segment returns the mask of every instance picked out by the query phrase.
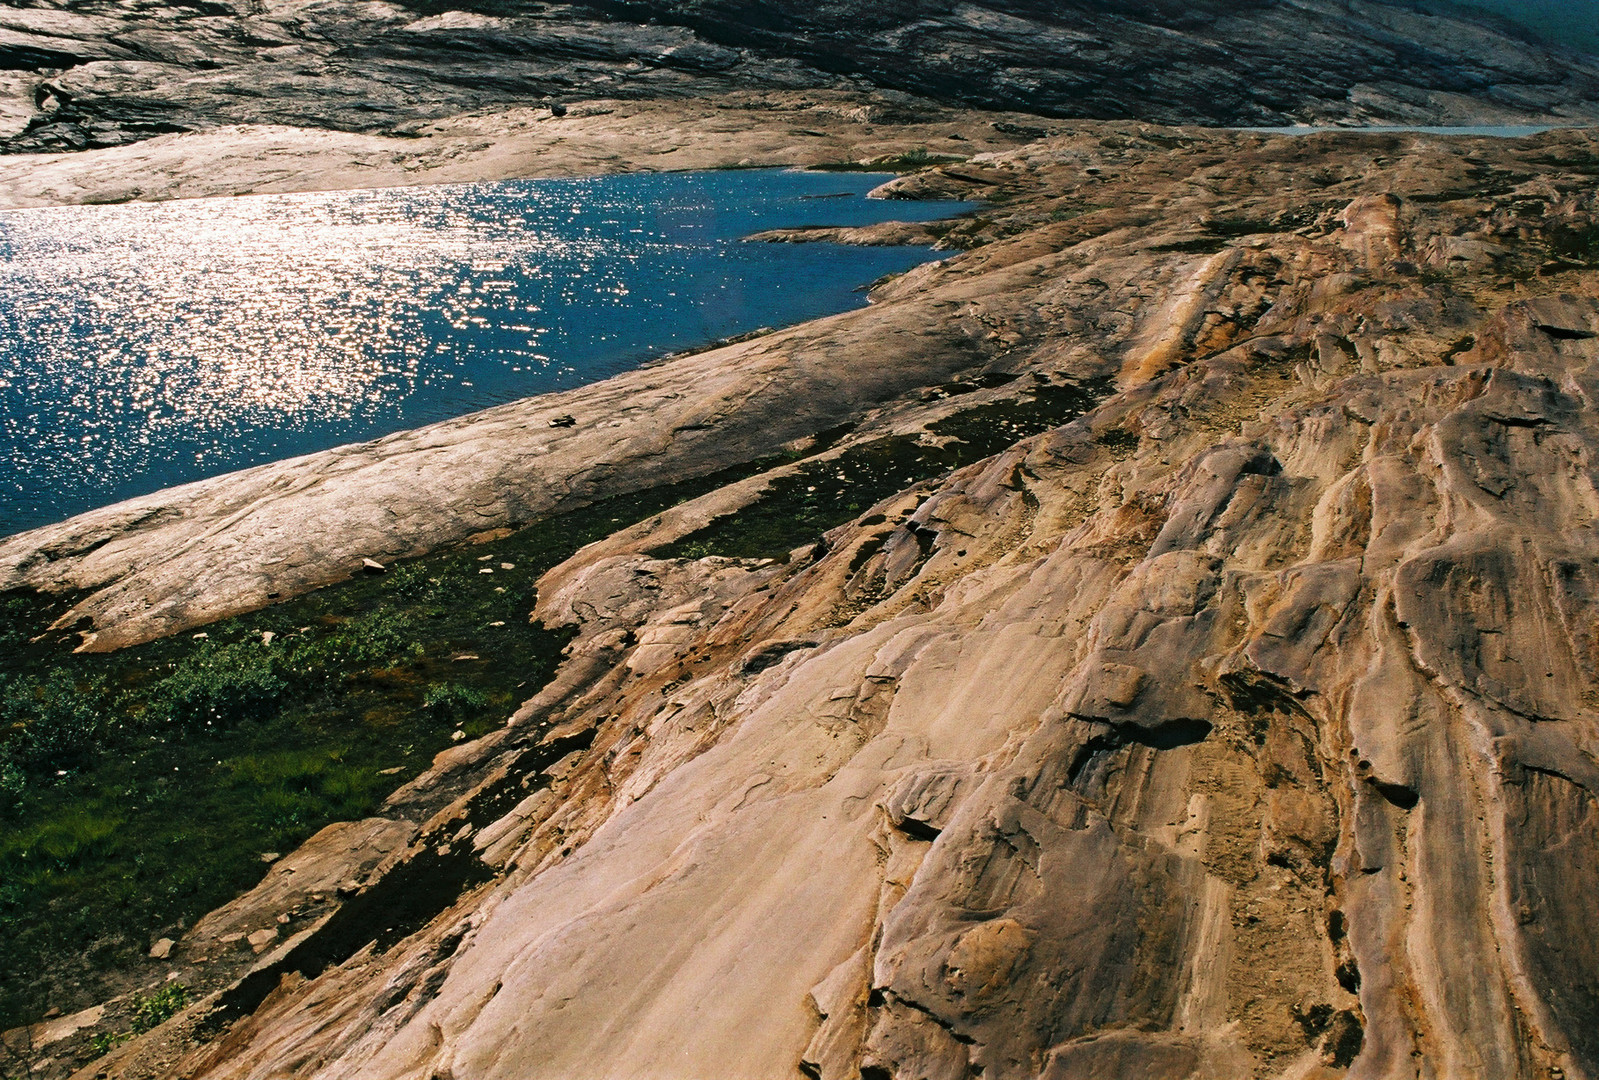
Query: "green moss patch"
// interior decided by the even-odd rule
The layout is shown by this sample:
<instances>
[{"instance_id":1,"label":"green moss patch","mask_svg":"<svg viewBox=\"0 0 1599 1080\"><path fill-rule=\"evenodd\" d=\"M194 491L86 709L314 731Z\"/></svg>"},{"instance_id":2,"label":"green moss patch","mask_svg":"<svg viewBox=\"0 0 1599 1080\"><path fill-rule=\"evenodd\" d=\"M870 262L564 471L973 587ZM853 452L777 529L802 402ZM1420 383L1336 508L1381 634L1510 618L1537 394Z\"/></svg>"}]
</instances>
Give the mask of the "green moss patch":
<instances>
[{"instance_id":1,"label":"green moss patch","mask_svg":"<svg viewBox=\"0 0 1599 1080\"><path fill-rule=\"evenodd\" d=\"M991 456L1019 440L1064 424L1088 411L1107 388L1068 384L1034 386L1017 399L976 406L931 425L930 432L946 440L936 445L906 436L883 438L848 449L835 457L807 462L793 472L775 479L757 501L653 552L662 557L697 558L707 556L787 559L793 550L818 539L823 532L850 521L880 501L912 485ZM979 389L978 383L961 381L939 389L949 396Z\"/></svg>"},{"instance_id":2,"label":"green moss patch","mask_svg":"<svg viewBox=\"0 0 1599 1080\"><path fill-rule=\"evenodd\" d=\"M968 159L961 156L933 154L923 146L900 154L880 157L866 162L849 162L820 164L809 167L808 171L829 172L891 172L903 174L915 173L935 166L962 163Z\"/></svg>"}]
</instances>

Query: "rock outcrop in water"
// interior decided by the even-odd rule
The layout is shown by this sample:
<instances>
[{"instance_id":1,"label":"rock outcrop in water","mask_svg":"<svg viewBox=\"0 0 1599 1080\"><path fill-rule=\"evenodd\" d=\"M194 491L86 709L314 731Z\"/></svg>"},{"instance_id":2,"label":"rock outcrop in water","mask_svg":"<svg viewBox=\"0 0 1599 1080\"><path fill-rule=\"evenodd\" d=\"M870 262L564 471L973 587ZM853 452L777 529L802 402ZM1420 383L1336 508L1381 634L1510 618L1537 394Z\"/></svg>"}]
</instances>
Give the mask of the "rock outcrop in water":
<instances>
[{"instance_id":1,"label":"rock outcrop in water","mask_svg":"<svg viewBox=\"0 0 1599 1080\"><path fill-rule=\"evenodd\" d=\"M233 124L266 124L402 135L440 117L516 104L595 98L699 98L740 90L876 89L851 110L862 123L891 124L927 118L936 103L1022 110L1059 117L1136 118L1161 122L1271 125L1305 121L1473 123L1596 115L1599 68L1470 7L1377 0L1253 0L1249 3L1040 3L1004 0L975 4L754 3L611 0L574 4L464 0L458 4L279 0L128 5L107 0L76 0L0 9L0 145L14 153L114 146L156 135Z\"/></svg>"},{"instance_id":2,"label":"rock outcrop in water","mask_svg":"<svg viewBox=\"0 0 1599 1080\"><path fill-rule=\"evenodd\" d=\"M856 426L812 459L708 494L587 548L541 580L537 618L578 628L564 669L500 731L447 752L365 829L391 854L350 864L350 885L312 926L264 953L253 973L84 1072L86 1076L495 1078L570 1077L1599 1077L1599 951L1587 931L1599 882L1596 421L1599 361L1599 138L1572 132L1513 142L1402 136L1275 137L1108 125L894 182L896 196L984 191L993 205L950 235L976 250L878 287L873 307L538 403L198 486L8 541L6 585L97 586L80 607L101 646L207 618L296 558L284 590L360 561L542 512L534 502L711 467L846 420ZM936 441L1069 385L1082 415L966 468L906 487L782 562L684 555L787 491L839 482L916 438ZM303 897L275 875L176 945L201 981L209 934L266 927ZM347 833L330 831L297 856L317 889L338 880ZM429 527L456 467L493 480L460 493L459 520ZM345 482L345 539L317 507ZM551 430L543 414L572 413L578 426ZM596 427L614 447L594 463Z\"/></svg>"}]
</instances>

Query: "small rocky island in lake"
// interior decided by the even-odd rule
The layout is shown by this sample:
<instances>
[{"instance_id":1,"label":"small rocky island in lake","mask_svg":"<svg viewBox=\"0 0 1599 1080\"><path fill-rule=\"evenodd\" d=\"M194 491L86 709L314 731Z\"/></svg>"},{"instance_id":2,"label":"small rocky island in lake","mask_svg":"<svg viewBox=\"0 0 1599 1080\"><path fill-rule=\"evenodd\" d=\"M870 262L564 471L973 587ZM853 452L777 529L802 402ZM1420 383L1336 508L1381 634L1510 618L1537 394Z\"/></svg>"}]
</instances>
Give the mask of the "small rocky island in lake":
<instances>
[{"instance_id":1,"label":"small rocky island in lake","mask_svg":"<svg viewBox=\"0 0 1599 1080\"><path fill-rule=\"evenodd\" d=\"M433 1080L1133 1080L1599 1080L1599 419L1599 58L1478 7L1426 0L1079 3L368 3L129 5L87 2L0 10L0 204L10 208L658 170L800 166L893 172L877 197L981 203L950 218L763 230L752 242L936 246L952 255L876 281L867 307L684 350L591 384L160 491L0 540L0 1077Z\"/></svg>"}]
</instances>

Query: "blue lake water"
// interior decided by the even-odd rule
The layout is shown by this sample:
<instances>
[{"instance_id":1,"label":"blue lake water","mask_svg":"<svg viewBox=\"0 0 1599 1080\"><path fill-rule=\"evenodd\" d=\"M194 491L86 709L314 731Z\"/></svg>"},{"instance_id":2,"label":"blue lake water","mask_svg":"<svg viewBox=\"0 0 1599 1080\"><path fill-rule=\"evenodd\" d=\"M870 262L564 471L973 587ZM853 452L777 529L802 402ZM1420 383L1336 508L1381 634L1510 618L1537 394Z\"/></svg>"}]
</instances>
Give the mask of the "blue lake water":
<instances>
[{"instance_id":1,"label":"blue lake water","mask_svg":"<svg viewBox=\"0 0 1599 1080\"><path fill-rule=\"evenodd\" d=\"M1328 133L1375 133L1422 134L1503 138L1518 138L1559 129L1554 125L1479 125L1471 126L1303 126L1244 128L1240 130L1272 134L1305 135ZM1574 121L1570 127L1587 127L1588 123Z\"/></svg>"},{"instance_id":2,"label":"blue lake water","mask_svg":"<svg viewBox=\"0 0 1599 1080\"><path fill-rule=\"evenodd\" d=\"M760 328L791 324L866 303L861 285L936 257L929 249L740 243L741 236L766 228L935 219L965 210L962 204L868 200L863 195L887 176L758 170L641 175L0 212L0 536L57 520L92 507L198 478L392 432L515 399L599 380L671 351Z\"/></svg>"}]
</instances>

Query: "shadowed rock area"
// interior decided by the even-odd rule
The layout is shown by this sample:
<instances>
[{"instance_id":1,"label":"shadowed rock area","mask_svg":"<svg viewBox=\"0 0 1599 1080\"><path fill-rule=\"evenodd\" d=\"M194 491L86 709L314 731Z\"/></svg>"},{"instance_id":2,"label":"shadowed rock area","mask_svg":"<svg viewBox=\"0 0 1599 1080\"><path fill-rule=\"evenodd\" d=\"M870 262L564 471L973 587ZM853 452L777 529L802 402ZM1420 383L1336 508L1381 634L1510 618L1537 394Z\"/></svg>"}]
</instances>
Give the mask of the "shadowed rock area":
<instances>
[{"instance_id":1,"label":"shadowed rock area","mask_svg":"<svg viewBox=\"0 0 1599 1080\"><path fill-rule=\"evenodd\" d=\"M373 821L331 829L173 947L171 964L211 996L80 1073L84 1077L710 1077L836 1078L1599 1077L1599 952L1588 933L1599 844L1596 728L1599 396L1599 137L1571 131L1511 142L1394 135L1259 136L1124 124L1079 124L1057 138L900 178L885 195L985 194L990 206L943 233L965 253L877 287L871 308L395 438L201 483L13 538L0 547L5 586L79 590L91 649L142 640L353 571L363 556L413 553L618 491L751 459L833 429L811 455L670 509L586 548L541 578L536 618L577 630L562 670L501 729L445 752ZM746 538L760 514L861 482L860 463L963 437L1069 388L1064 422L963 468L891 482L887 498L778 560L756 558ZM242 980L206 975L213 936L271 926L309 890L348 880L314 925L265 952Z\"/></svg>"},{"instance_id":2,"label":"shadowed rock area","mask_svg":"<svg viewBox=\"0 0 1599 1080\"><path fill-rule=\"evenodd\" d=\"M1498 123L1595 116L1599 66L1489 14L1466 7L1381 0L1252 0L1248 3L1072 2L765 3L604 0L581 4L488 0L349 3L342 0L225 0L133 5L111 0L49 0L0 10L0 148L14 153L113 147L159 135L245 123L404 136L441 117L517 104L598 98L687 100L739 91L854 90L861 96L849 111L860 123L889 125L927 119L941 105L1021 110L1056 117L1135 118L1168 123L1275 125L1297 122L1380 123Z\"/></svg>"}]
</instances>

